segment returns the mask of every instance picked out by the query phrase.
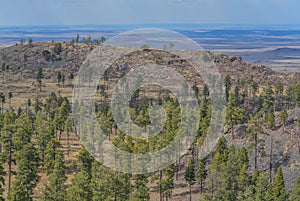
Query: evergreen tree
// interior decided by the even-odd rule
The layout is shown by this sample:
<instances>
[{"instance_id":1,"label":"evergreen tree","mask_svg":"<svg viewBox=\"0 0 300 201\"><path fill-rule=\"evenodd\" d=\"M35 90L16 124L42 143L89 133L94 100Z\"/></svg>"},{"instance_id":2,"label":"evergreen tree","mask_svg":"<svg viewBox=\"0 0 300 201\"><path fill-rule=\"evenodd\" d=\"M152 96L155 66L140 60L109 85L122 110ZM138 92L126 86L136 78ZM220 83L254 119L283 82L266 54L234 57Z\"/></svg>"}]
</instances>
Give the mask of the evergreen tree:
<instances>
[{"instance_id":1,"label":"evergreen tree","mask_svg":"<svg viewBox=\"0 0 300 201\"><path fill-rule=\"evenodd\" d=\"M78 34L77 33L75 41L77 45L79 42L80 35Z\"/></svg>"},{"instance_id":2,"label":"evergreen tree","mask_svg":"<svg viewBox=\"0 0 300 201\"><path fill-rule=\"evenodd\" d=\"M58 72L57 77L58 85L59 87L62 79L62 75L61 72Z\"/></svg>"},{"instance_id":3,"label":"evergreen tree","mask_svg":"<svg viewBox=\"0 0 300 201\"><path fill-rule=\"evenodd\" d=\"M37 77L36 77L40 91L42 90L42 79L44 78L43 69L41 68L38 69Z\"/></svg>"},{"instance_id":4,"label":"evergreen tree","mask_svg":"<svg viewBox=\"0 0 300 201\"><path fill-rule=\"evenodd\" d=\"M49 177L48 181L44 186L43 190L42 191L41 200L44 201L64 201L66 196L66 187L65 183L67 179L66 174L65 176L64 156L62 151L58 151L56 155L55 161L54 164L54 168L52 172Z\"/></svg>"},{"instance_id":5,"label":"evergreen tree","mask_svg":"<svg viewBox=\"0 0 300 201\"><path fill-rule=\"evenodd\" d=\"M76 174L72 179L72 184L68 191L67 196L67 201L91 201L93 196L92 194L91 187L91 179L89 173L83 170L79 171L81 172L76 173Z\"/></svg>"},{"instance_id":6,"label":"evergreen tree","mask_svg":"<svg viewBox=\"0 0 300 201\"><path fill-rule=\"evenodd\" d=\"M191 159L190 160L188 164L188 166L185 173L185 180L188 182L189 186L190 201L192 201L192 193L191 189L193 184L195 180L195 176L194 161L195 160Z\"/></svg>"},{"instance_id":7,"label":"evergreen tree","mask_svg":"<svg viewBox=\"0 0 300 201\"><path fill-rule=\"evenodd\" d=\"M21 115L15 122L16 132L12 139L13 141L14 149L17 151L21 150L23 146L30 143L33 131L32 124L32 123L28 115L22 114Z\"/></svg>"},{"instance_id":8,"label":"evergreen tree","mask_svg":"<svg viewBox=\"0 0 300 201\"><path fill-rule=\"evenodd\" d=\"M266 174L267 173L261 172L263 173L260 173L257 179L257 181L255 187L255 195L253 200L256 201L273 201L272 192L271 184L269 183L268 178Z\"/></svg>"},{"instance_id":9,"label":"evergreen tree","mask_svg":"<svg viewBox=\"0 0 300 201\"><path fill-rule=\"evenodd\" d=\"M15 151L15 148L13 144L13 137L16 131L15 124L14 124L16 117L15 112L11 109L7 111L4 113L3 126L1 132L1 152L2 150L1 154L4 160L8 165L8 190L10 190L11 186L11 182L12 174L14 173L12 170L12 165L15 164L15 159L14 155Z\"/></svg>"},{"instance_id":10,"label":"evergreen tree","mask_svg":"<svg viewBox=\"0 0 300 201\"><path fill-rule=\"evenodd\" d=\"M11 107L11 100L13 97L12 91L11 93L10 91L8 95L9 101L9 107Z\"/></svg>"},{"instance_id":11,"label":"evergreen tree","mask_svg":"<svg viewBox=\"0 0 300 201\"><path fill-rule=\"evenodd\" d=\"M1 157L0 160L0 201L5 201L4 197L5 187L5 181L4 177L6 174L3 167L3 161Z\"/></svg>"},{"instance_id":12,"label":"evergreen tree","mask_svg":"<svg viewBox=\"0 0 300 201\"><path fill-rule=\"evenodd\" d=\"M145 200L144 201L150 200L149 188L147 186L148 181L147 176L146 174L140 174L135 176L135 182L133 186L133 189L134 191L132 195L132 200L135 201Z\"/></svg>"},{"instance_id":13,"label":"evergreen tree","mask_svg":"<svg viewBox=\"0 0 300 201\"><path fill-rule=\"evenodd\" d=\"M1 105L2 111L3 114L4 110L4 106L5 100L5 96L1 91L0 96L0 98L2 106Z\"/></svg>"},{"instance_id":14,"label":"evergreen tree","mask_svg":"<svg viewBox=\"0 0 300 201\"><path fill-rule=\"evenodd\" d=\"M287 200L287 194L285 188L284 179L282 171L282 170L281 166L278 170L275 182L275 185L273 189L274 199L276 201L283 201Z\"/></svg>"},{"instance_id":15,"label":"evergreen tree","mask_svg":"<svg viewBox=\"0 0 300 201\"><path fill-rule=\"evenodd\" d=\"M245 118L243 109L241 107L237 106L236 105L234 95L235 94L231 93L230 92L229 99L227 107L226 118L226 122L231 125L231 130L232 140L234 140L234 125L238 124L243 122Z\"/></svg>"},{"instance_id":16,"label":"evergreen tree","mask_svg":"<svg viewBox=\"0 0 300 201\"><path fill-rule=\"evenodd\" d=\"M230 75L226 75L225 80L224 78L225 92L227 103L229 99L229 93L231 88L232 82L231 84L231 79Z\"/></svg>"},{"instance_id":17,"label":"evergreen tree","mask_svg":"<svg viewBox=\"0 0 300 201\"><path fill-rule=\"evenodd\" d=\"M45 170L47 174L51 174L54 168L55 162L56 157L58 149L59 147L60 149L61 145L59 141L55 139L51 139L51 140L47 145L46 151L45 154L44 166L44 170Z\"/></svg>"},{"instance_id":18,"label":"evergreen tree","mask_svg":"<svg viewBox=\"0 0 300 201\"><path fill-rule=\"evenodd\" d=\"M105 167L96 161L93 162L92 171L91 187L92 195L92 199L93 201L106 200L113 200L114 196L115 184L114 180L115 178L112 170L106 167Z\"/></svg>"},{"instance_id":19,"label":"evergreen tree","mask_svg":"<svg viewBox=\"0 0 300 201\"><path fill-rule=\"evenodd\" d=\"M274 106L275 106L275 110L280 109L281 109L282 105L282 100L284 88L283 84L280 82L276 82L274 91L275 93L275 98L276 96Z\"/></svg>"},{"instance_id":20,"label":"evergreen tree","mask_svg":"<svg viewBox=\"0 0 300 201\"><path fill-rule=\"evenodd\" d=\"M225 165L224 163L224 168L222 171L222 183L221 187L217 190L216 195L217 193L216 197L221 200L224 200L237 201L238 195L238 175L237 173L239 172L238 165L236 158L236 152L234 146L232 145L229 150L228 157L228 158Z\"/></svg>"},{"instance_id":21,"label":"evergreen tree","mask_svg":"<svg viewBox=\"0 0 300 201\"><path fill-rule=\"evenodd\" d=\"M72 180L72 184L69 190L67 198L68 201L88 201L92 200L93 195L92 192L92 168L94 160L94 159L90 154L85 148L82 148L79 153L77 157L77 161L79 170L73 178Z\"/></svg>"},{"instance_id":22,"label":"evergreen tree","mask_svg":"<svg viewBox=\"0 0 300 201\"><path fill-rule=\"evenodd\" d=\"M282 121L283 125L283 130L284 130L286 122L288 118L288 114L287 109L286 111L285 109L281 111L279 117L280 115L280 120Z\"/></svg>"},{"instance_id":23,"label":"evergreen tree","mask_svg":"<svg viewBox=\"0 0 300 201\"><path fill-rule=\"evenodd\" d=\"M70 145L70 132L74 131L73 130L73 126L72 121L70 118L67 118L65 122L65 127L64 131L65 130L67 134L67 155L69 156L71 148Z\"/></svg>"},{"instance_id":24,"label":"evergreen tree","mask_svg":"<svg viewBox=\"0 0 300 201\"><path fill-rule=\"evenodd\" d=\"M254 151L254 165L255 171L257 168L257 162L258 154L259 138L259 134L262 134L263 132L263 131L262 127L261 122L258 117L251 117L250 122L251 124L247 129L248 134L252 141L251 145L249 146L253 147Z\"/></svg>"},{"instance_id":25,"label":"evergreen tree","mask_svg":"<svg viewBox=\"0 0 300 201\"><path fill-rule=\"evenodd\" d=\"M289 201L293 201L300 200L300 176L297 180L292 192L290 197L289 200Z\"/></svg>"},{"instance_id":26,"label":"evergreen tree","mask_svg":"<svg viewBox=\"0 0 300 201\"><path fill-rule=\"evenodd\" d=\"M205 181L207 176L206 163L205 159L203 158L204 159L200 159L198 163L197 181L200 183L200 189L201 193L203 192L204 182Z\"/></svg>"},{"instance_id":27,"label":"evergreen tree","mask_svg":"<svg viewBox=\"0 0 300 201\"><path fill-rule=\"evenodd\" d=\"M32 201L33 199L33 188L35 188L37 183L39 179L38 173L39 161L38 153L34 146L31 144L26 144L17 154L17 159L18 169L15 182L13 183L11 191L9 193L8 200L11 201Z\"/></svg>"}]
</instances>

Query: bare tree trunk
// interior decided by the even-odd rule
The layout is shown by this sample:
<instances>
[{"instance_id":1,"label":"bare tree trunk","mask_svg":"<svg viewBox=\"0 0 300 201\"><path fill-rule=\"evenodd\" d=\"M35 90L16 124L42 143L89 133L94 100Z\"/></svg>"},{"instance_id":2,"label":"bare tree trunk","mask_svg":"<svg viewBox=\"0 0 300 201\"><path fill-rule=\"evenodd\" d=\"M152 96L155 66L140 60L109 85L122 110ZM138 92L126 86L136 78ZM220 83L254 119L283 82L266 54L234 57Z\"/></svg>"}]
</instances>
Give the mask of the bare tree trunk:
<instances>
[{"instance_id":1,"label":"bare tree trunk","mask_svg":"<svg viewBox=\"0 0 300 201\"><path fill-rule=\"evenodd\" d=\"M192 201L192 195L191 188L191 184L189 184L189 189L190 199L188 200Z\"/></svg>"},{"instance_id":2,"label":"bare tree trunk","mask_svg":"<svg viewBox=\"0 0 300 201\"><path fill-rule=\"evenodd\" d=\"M257 133L255 133L254 139L255 137L254 141L255 139L254 152L254 167L256 171L257 169L257 140L258 142L257 137Z\"/></svg>"},{"instance_id":3,"label":"bare tree trunk","mask_svg":"<svg viewBox=\"0 0 300 201\"><path fill-rule=\"evenodd\" d=\"M231 134L232 142L235 138L234 133L234 126L232 122L231 128L232 130Z\"/></svg>"},{"instance_id":4,"label":"bare tree trunk","mask_svg":"<svg viewBox=\"0 0 300 201\"><path fill-rule=\"evenodd\" d=\"M270 152L270 156L269 171L269 179L271 183L272 181L272 172L273 166L272 168L273 158L273 138L271 135L271 141L270 150L271 148Z\"/></svg>"},{"instance_id":5,"label":"bare tree trunk","mask_svg":"<svg viewBox=\"0 0 300 201\"><path fill-rule=\"evenodd\" d=\"M162 178L162 172L160 169L159 174L159 181L160 185L159 183L159 189L160 201L164 200L163 199L162 194L161 184Z\"/></svg>"},{"instance_id":6,"label":"bare tree trunk","mask_svg":"<svg viewBox=\"0 0 300 201\"><path fill-rule=\"evenodd\" d=\"M8 166L8 190L9 192L11 188L11 184L12 170L12 163L11 165L12 161L12 152L10 149L9 153L8 164L9 168Z\"/></svg>"},{"instance_id":7,"label":"bare tree trunk","mask_svg":"<svg viewBox=\"0 0 300 201\"><path fill-rule=\"evenodd\" d=\"M70 146L69 142L70 134L68 130L67 132L67 155L69 158L70 150Z\"/></svg>"}]
</instances>

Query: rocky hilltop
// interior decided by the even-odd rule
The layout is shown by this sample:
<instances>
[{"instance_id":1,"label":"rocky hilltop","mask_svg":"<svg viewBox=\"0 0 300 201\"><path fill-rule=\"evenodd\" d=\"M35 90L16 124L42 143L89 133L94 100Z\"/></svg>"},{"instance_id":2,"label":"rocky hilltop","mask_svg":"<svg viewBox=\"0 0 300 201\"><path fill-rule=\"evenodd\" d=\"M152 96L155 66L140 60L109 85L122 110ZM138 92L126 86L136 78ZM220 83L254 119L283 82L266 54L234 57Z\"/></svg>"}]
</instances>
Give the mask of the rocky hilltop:
<instances>
[{"instance_id":1,"label":"rocky hilltop","mask_svg":"<svg viewBox=\"0 0 300 201\"><path fill-rule=\"evenodd\" d=\"M44 68L48 70L54 70L61 67L66 72L76 74L88 54L98 46L90 44L73 44L69 42L58 43L54 42L42 42L40 43L34 43L31 45L16 45L4 48L0 50L0 63L2 66L1 71L6 69L12 73L22 73L23 78L34 78L34 72L39 68ZM300 80L300 73L284 73L273 71L265 66L249 64L243 61L241 57L235 56L229 56L221 54L215 54L209 53L211 60L215 63L221 74L230 75L234 81L244 78L248 78L252 75L254 76L254 80L260 84L268 82L272 84L279 81L286 85L296 80ZM182 58L176 57L169 54L164 54L158 58L154 55L158 54L154 51L144 51L143 55L143 59L148 60L155 60L159 59L160 64L166 64L183 67L187 65L187 63L182 63ZM138 54L131 54L127 61L123 61L126 63L118 63L118 65L128 65L128 61L138 62L139 60ZM53 75L51 72L49 76Z\"/></svg>"}]
</instances>

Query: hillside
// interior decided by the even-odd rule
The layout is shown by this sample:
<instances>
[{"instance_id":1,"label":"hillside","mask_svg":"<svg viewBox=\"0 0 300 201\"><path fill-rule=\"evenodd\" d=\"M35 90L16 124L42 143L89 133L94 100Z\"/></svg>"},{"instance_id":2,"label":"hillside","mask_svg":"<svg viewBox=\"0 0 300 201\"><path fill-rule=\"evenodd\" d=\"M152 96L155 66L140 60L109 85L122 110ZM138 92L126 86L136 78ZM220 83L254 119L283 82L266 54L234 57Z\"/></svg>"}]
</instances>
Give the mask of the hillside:
<instances>
[{"instance_id":1,"label":"hillside","mask_svg":"<svg viewBox=\"0 0 300 201\"><path fill-rule=\"evenodd\" d=\"M16 109L19 107L26 108L28 103L29 97L33 102L37 97L43 102L47 99L52 91L62 96L66 96L71 100L74 78L88 54L92 52L98 46L90 44L74 44L67 42L60 43L52 42L43 42L30 45L16 45L0 49L0 63L2 67L0 73L0 92L3 92L7 97L10 91L13 95L12 99L4 103L4 108L7 109L11 106ZM299 126L297 126L297 119L299 116L299 106L287 108L288 116L284 128L280 119L280 110L275 110L275 126L271 129L263 123L262 128L263 132L268 134L259 137L263 148L258 158L258 170L269 171L270 159L273 166L273 177L277 168L282 167L285 178L287 190L291 190L295 184L296 178L300 176L300 145ZM208 52L212 60L217 67L222 76L230 75L232 82L231 92L235 86L239 86L241 80L249 80L252 76L254 81L258 84L259 88L252 101L249 97L249 104L253 104L253 111L257 110L255 105L259 103L259 97L262 93L264 85L269 82L272 87L280 81L286 89L294 83L300 81L300 73L284 73L273 71L265 66L261 66L245 63L241 57L235 56L218 55ZM140 49L126 55L113 63L109 70L110 76L107 92L110 93L114 85L123 73L127 72L145 61L167 66L173 68L182 73L189 82L194 83L202 90L204 84L203 80L194 70L187 61L173 54L163 51L147 49ZM251 142L246 134L248 128L252 123L246 122L234 126L236 138L232 141L230 136L231 130L230 126L225 126L224 135L228 141L228 144L233 144L239 147L247 147L250 159L248 173L252 174L254 170L254 160ZM191 151L181 159L174 184L173 196L171 200L179 201L188 199L188 186L184 178L185 170L189 160L192 155ZM70 142L72 147L70 156L65 155L67 168L68 185L71 185L71 179L76 171L71 165L80 149L80 143L75 133L72 133ZM149 182L148 186L150 187L152 200L159 200L158 188L156 184ZM42 87L40 92L36 78L39 67L43 69ZM195 184L192 188L193 195L196 200L201 198L199 187ZM64 152L66 153L67 144L66 139L67 139L66 132L63 132L61 140ZM58 73L65 76L64 82L58 83ZM104 48L113 54L115 48L106 46ZM42 180L40 186L47 178L42 173ZM38 187L35 192L36 197L39 197ZM272 138L272 155L270 148ZM242 105L248 107L245 101ZM212 159L207 158L209 164ZM99 101L100 108L103 102ZM101 81L100 85L106 83ZM115 136L117 132L112 132Z\"/></svg>"}]
</instances>

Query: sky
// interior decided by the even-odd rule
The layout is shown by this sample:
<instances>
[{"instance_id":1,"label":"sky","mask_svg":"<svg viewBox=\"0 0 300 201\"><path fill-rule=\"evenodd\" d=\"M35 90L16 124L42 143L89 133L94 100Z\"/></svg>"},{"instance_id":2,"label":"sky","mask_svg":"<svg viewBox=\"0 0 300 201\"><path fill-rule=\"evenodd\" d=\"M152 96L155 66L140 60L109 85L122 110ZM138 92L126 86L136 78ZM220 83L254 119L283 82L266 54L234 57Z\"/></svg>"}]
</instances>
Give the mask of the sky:
<instances>
[{"instance_id":1,"label":"sky","mask_svg":"<svg viewBox=\"0 0 300 201\"><path fill-rule=\"evenodd\" d=\"M300 24L300 0L0 0L0 25L4 26L35 25L53 25L106 24Z\"/></svg>"}]
</instances>

